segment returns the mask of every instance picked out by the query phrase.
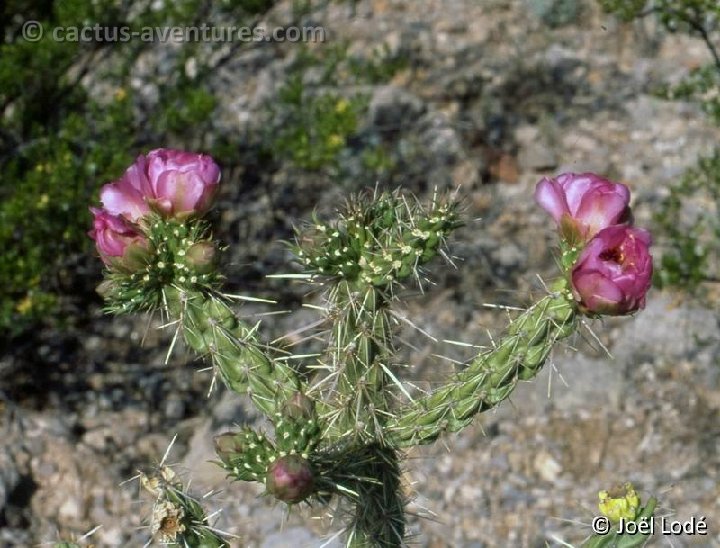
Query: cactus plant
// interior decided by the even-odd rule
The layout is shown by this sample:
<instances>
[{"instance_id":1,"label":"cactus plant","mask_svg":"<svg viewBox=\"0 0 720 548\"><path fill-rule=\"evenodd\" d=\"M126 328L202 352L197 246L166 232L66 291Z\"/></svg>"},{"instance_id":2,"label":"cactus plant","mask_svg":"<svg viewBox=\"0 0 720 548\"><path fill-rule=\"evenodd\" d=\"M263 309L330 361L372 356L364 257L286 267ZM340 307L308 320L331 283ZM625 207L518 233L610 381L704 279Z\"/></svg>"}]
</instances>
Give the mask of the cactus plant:
<instances>
[{"instance_id":1,"label":"cactus plant","mask_svg":"<svg viewBox=\"0 0 720 548\"><path fill-rule=\"evenodd\" d=\"M474 417L508 398L520 380L531 380L542 368L555 344L575 332L581 315L629 314L643 307L651 273L646 233L631 226L626 188L588 174L564 174L558 183L547 179L538 186L537 201L555 216L559 226L562 274L541 299L511 321L504 336L490 349L479 353L466 367L428 394L413 399L405 391L393 366L395 335L390 309L401 285L420 280L423 265L445 254L447 239L462 222L456 197L435 195L427 206L400 192L371 191L352 197L334 221L316 219L298 230L292 249L305 276L324 288L323 312L329 329L324 351L304 369L272 351L261 339L261 325L248 325L239 319L222 293L216 258L218 249L201 217L209 203L205 200L186 200L188 207L163 207L157 189L188 189L195 183L198 196L204 196L206 179L216 185L217 177L207 157L175 151L151 152L147 157L166 159L152 170L143 156L129 169L121 183L112 183L103 193L113 207L93 210L96 216L117 215L123 232L114 240L113 224L103 224L103 235L93 234L108 271L102 290L109 310L115 313L161 310L189 348L210 360L217 375L231 391L248 395L275 428L270 436L247 427L215 438L218 462L233 480L263 482L268 494L292 506L307 501L325 505L334 496L347 505L346 545L359 548L401 546L405 537L405 497L400 476L403 451L414 445L433 443L443 432L458 432L471 423ZM189 546L206 546L218 541L207 527L203 512L165 477L156 508L165 521L156 530ZM126 242L108 257L106 242ZM612 213L601 215L605 203L612 203ZM130 241L121 238L129 229L133 233ZM642 269L635 264L637 256L643 257ZM583 284L576 288L579 269ZM183 194L169 197L180 203ZM583 250L594 251L589 260Z\"/></svg>"}]
</instances>

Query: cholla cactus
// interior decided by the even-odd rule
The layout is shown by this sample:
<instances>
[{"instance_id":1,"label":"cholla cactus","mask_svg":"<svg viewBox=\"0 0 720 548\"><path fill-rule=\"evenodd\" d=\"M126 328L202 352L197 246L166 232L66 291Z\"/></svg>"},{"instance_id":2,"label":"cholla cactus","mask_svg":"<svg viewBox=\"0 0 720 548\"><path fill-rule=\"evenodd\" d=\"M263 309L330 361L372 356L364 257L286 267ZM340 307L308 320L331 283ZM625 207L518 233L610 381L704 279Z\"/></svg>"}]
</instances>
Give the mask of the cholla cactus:
<instances>
[{"instance_id":1,"label":"cholla cactus","mask_svg":"<svg viewBox=\"0 0 720 548\"><path fill-rule=\"evenodd\" d=\"M116 313L160 310L183 338L187 346L210 360L216 373L230 390L248 395L273 424L274 433L260 433L248 427L215 438L218 461L231 479L264 483L268 494L291 505L306 501L325 504L334 496L345 501L348 547L400 546L405 536L405 501L400 476L403 448L432 442L445 431L460 432L478 413L492 408L510 396L518 381L532 379L543 366L555 343L576 331L579 315L628 314L642 308L652 269L647 232L631 227L627 188L589 174L569 174L539 183L536 198L555 218L559 226L562 274L544 297L510 322L505 336L493 348L477 355L465 368L432 392L412 400L391 365L396 351L391 307L401 285L420 281L423 266L444 253L448 237L462 223L455 198L436 195L426 207L398 191L365 193L350 199L336 220L315 220L298 231L293 250L306 278L325 289L322 310L329 334L323 354L314 358L277 355L261 342L261 325L246 325L236 315L221 292L222 279L217 270L218 248L201 216L208 208L220 174L209 157L164 149L139 158L120 180L105 187L101 195L105 207L93 210L97 219L92 234L108 270L101 288L109 310ZM156 530L190 543L187 515L198 510L186 504L175 488L158 497Z\"/></svg>"}]
</instances>

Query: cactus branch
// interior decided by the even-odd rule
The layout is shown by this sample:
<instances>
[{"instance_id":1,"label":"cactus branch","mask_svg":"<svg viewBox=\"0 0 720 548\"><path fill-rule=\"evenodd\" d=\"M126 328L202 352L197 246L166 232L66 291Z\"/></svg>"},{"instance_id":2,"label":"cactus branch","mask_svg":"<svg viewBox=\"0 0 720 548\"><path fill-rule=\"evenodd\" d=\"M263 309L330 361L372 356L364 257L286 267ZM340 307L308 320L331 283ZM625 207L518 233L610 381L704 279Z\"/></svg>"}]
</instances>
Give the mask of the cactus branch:
<instances>
[{"instance_id":1,"label":"cactus branch","mask_svg":"<svg viewBox=\"0 0 720 548\"><path fill-rule=\"evenodd\" d=\"M565 280L559 280L551 294L543 298L511 323L507 335L494 349L480 354L453 380L426 396L396 411L394 416L386 425L388 439L394 446L399 447L432 443L443 431L456 432L468 425L476 414L494 407L510 395L519 381L531 379L540 371L555 342L572 334L576 325L576 314L574 305Z\"/></svg>"},{"instance_id":2,"label":"cactus branch","mask_svg":"<svg viewBox=\"0 0 720 548\"><path fill-rule=\"evenodd\" d=\"M388 359L393 352L387 313L387 300L380 290L370 285L358 288L342 280L330 292L331 306L339 312L330 343L331 362L337 371L338 378L335 407L339 416L333 423L335 432L340 436L349 435L367 440L381 440L388 403L386 399L388 381L385 370Z\"/></svg>"},{"instance_id":3,"label":"cactus branch","mask_svg":"<svg viewBox=\"0 0 720 548\"><path fill-rule=\"evenodd\" d=\"M247 393L259 409L269 417L274 416L285 401L289 400L300 387L300 382L296 374L284 361L270 359L266 350L257 340L256 329L240 321L221 297L215 294L180 290L172 287L164 289L168 315L170 319L179 319L186 344L201 355L209 355L221 378L230 389L239 393Z\"/></svg>"}]
</instances>

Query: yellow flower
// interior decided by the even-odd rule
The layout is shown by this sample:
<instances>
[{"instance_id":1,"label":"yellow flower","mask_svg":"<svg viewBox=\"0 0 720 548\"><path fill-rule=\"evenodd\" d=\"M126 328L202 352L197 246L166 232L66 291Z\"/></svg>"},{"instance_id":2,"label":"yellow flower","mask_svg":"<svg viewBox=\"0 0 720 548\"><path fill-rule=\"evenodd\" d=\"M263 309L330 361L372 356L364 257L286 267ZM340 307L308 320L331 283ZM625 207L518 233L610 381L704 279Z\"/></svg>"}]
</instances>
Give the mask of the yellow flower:
<instances>
[{"instance_id":1,"label":"yellow flower","mask_svg":"<svg viewBox=\"0 0 720 548\"><path fill-rule=\"evenodd\" d=\"M343 113L347 110L349 106L349 102L345 99L339 99L337 103L336 104L335 109L337 113Z\"/></svg>"},{"instance_id":2,"label":"yellow flower","mask_svg":"<svg viewBox=\"0 0 720 548\"><path fill-rule=\"evenodd\" d=\"M23 315L25 315L32 310L33 304L32 298L30 294L28 294L16 304L16 311Z\"/></svg>"},{"instance_id":3,"label":"yellow flower","mask_svg":"<svg viewBox=\"0 0 720 548\"><path fill-rule=\"evenodd\" d=\"M327 140L328 146L331 148L339 148L345 143L345 139L341 135L337 134L331 134Z\"/></svg>"},{"instance_id":4,"label":"yellow flower","mask_svg":"<svg viewBox=\"0 0 720 548\"><path fill-rule=\"evenodd\" d=\"M599 492L599 511L613 523L618 523L621 519L628 520L634 520L637 516L640 506L640 500L633 486L629 481L624 484L615 486L609 490L604 490Z\"/></svg>"}]
</instances>

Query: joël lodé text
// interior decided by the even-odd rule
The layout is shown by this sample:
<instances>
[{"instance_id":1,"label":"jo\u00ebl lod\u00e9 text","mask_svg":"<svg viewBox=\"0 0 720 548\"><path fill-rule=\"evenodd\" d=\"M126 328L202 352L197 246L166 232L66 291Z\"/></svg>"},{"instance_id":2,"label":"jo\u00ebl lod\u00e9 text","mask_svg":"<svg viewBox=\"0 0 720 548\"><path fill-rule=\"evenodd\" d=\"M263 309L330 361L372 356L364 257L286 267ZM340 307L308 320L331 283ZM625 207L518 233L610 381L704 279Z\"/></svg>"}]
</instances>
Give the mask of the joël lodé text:
<instances>
[{"instance_id":1,"label":"jo\u00ebl lod\u00e9 text","mask_svg":"<svg viewBox=\"0 0 720 548\"><path fill-rule=\"evenodd\" d=\"M652 535L657 533L664 535L708 535L708 529L705 516L692 517L687 520L679 520L673 519L667 516L661 516L654 518L641 518L636 521L623 519L620 520L617 525L617 532L620 534L633 534Z\"/></svg>"}]
</instances>

